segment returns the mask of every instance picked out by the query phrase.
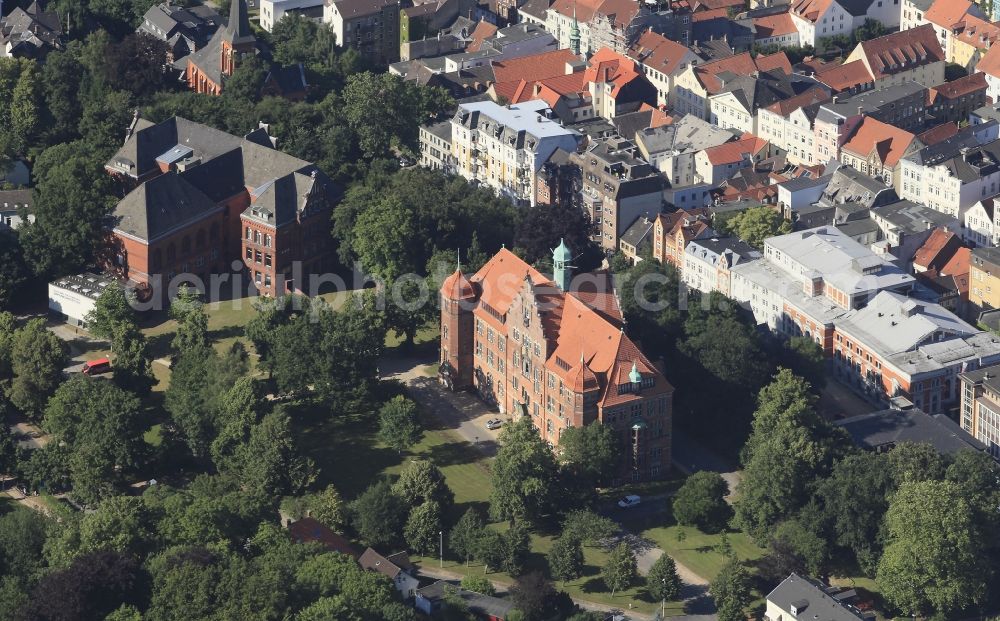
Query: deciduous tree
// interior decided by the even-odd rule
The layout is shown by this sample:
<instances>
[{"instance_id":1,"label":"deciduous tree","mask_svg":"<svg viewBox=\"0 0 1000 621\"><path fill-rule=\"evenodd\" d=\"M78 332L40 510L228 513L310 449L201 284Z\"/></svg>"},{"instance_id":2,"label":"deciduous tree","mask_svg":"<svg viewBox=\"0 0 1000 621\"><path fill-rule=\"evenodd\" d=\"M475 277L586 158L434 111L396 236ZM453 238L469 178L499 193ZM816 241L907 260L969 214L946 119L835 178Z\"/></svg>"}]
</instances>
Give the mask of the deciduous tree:
<instances>
[{"instance_id":1,"label":"deciduous tree","mask_svg":"<svg viewBox=\"0 0 1000 621\"><path fill-rule=\"evenodd\" d=\"M581 577L584 561L582 546L579 539L572 534L564 531L562 535L554 541L547 557L550 575L555 579L565 582Z\"/></svg>"},{"instance_id":2,"label":"deciduous tree","mask_svg":"<svg viewBox=\"0 0 1000 621\"><path fill-rule=\"evenodd\" d=\"M56 335L46 329L44 319L33 319L15 332L11 345L11 364L14 376L8 395L12 403L28 415L36 418L40 416L48 399L55 391L62 380L62 371L68 362L67 347Z\"/></svg>"},{"instance_id":3,"label":"deciduous tree","mask_svg":"<svg viewBox=\"0 0 1000 621\"><path fill-rule=\"evenodd\" d=\"M750 576L743 564L735 558L731 558L723 566L710 586L710 592L716 604L719 621L744 621L746 617L745 609L752 601Z\"/></svg>"},{"instance_id":4,"label":"deciduous tree","mask_svg":"<svg viewBox=\"0 0 1000 621\"><path fill-rule=\"evenodd\" d=\"M607 587L611 589L613 598L615 592L629 588L637 577L637 566L634 554L626 542L621 542L611 552L606 563L602 569L602 576Z\"/></svg>"},{"instance_id":5,"label":"deciduous tree","mask_svg":"<svg viewBox=\"0 0 1000 621\"><path fill-rule=\"evenodd\" d=\"M439 551L439 535L442 530L441 515L441 507L435 501L429 501L412 508L404 529L404 538L409 548L423 555L430 556Z\"/></svg>"},{"instance_id":6,"label":"deciduous tree","mask_svg":"<svg viewBox=\"0 0 1000 621\"><path fill-rule=\"evenodd\" d=\"M404 396L398 395L383 405L379 412L379 430L378 434L380 441L401 453L405 449L418 442L422 434L422 430L418 416L416 403Z\"/></svg>"},{"instance_id":7,"label":"deciduous tree","mask_svg":"<svg viewBox=\"0 0 1000 621\"><path fill-rule=\"evenodd\" d=\"M732 515L732 510L723 498L729 493L728 484L717 472L700 471L690 475L675 496L672 507L674 516L679 524L695 526L707 533L717 533L724 528Z\"/></svg>"},{"instance_id":8,"label":"deciduous tree","mask_svg":"<svg viewBox=\"0 0 1000 621\"><path fill-rule=\"evenodd\" d=\"M504 426L499 437L500 446L492 468L493 488L490 499L490 513L494 519L514 521L518 519L535 520L548 510L548 503L553 491L552 486L556 471L556 464L551 450L539 436L528 417L522 417L513 423Z\"/></svg>"},{"instance_id":9,"label":"deciduous tree","mask_svg":"<svg viewBox=\"0 0 1000 621\"><path fill-rule=\"evenodd\" d=\"M647 591L656 600L677 600L680 596L682 582L677 572L675 560L665 553L654 562L647 575L646 579Z\"/></svg>"},{"instance_id":10,"label":"deciduous tree","mask_svg":"<svg viewBox=\"0 0 1000 621\"><path fill-rule=\"evenodd\" d=\"M374 546L383 546L396 543L400 540L406 516L406 507L402 500L392 492L391 485L383 480L373 484L351 504L352 523L359 536L368 544Z\"/></svg>"}]
</instances>

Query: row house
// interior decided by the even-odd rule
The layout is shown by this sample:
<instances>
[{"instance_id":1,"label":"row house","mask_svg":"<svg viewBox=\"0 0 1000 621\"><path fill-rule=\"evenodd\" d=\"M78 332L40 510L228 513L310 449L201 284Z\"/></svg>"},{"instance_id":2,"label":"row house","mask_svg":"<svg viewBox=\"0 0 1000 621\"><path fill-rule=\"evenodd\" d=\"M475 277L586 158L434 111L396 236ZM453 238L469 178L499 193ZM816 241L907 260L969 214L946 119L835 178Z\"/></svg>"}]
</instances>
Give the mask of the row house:
<instances>
[{"instance_id":1,"label":"row house","mask_svg":"<svg viewBox=\"0 0 1000 621\"><path fill-rule=\"evenodd\" d=\"M706 207L687 209L679 209L672 212L659 214L654 221L653 230L653 258L662 263L669 263L679 270L683 270L684 260L683 253L688 243L697 239L707 239L719 236L711 226L711 211Z\"/></svg>"},{"instance_id":2,"label":"row house","mask_svg":"<svg viewBox=\"0 0 1000 621\"><path fill-rule=\"evenodd\" d=\"M748 133L738 140L707 148L695 155L695 171L702 181L714 189L730 178L739 170L746 167L752 167L757 163L771 156L771 145L765 140Z\"/></svg>"},{"instance_id":3,"label":"row house","mask_svg":"<svg viewBox=\"0 0 1000 621\"><path fill-rule=\"evenodd\" d=\"M890 29L897 25L900 19L899 0L794 0L789 3L793 23L798 33L800 45L809 45L821 49L826 38L837 36L849 36L868 19L878 21Z\"/></svg>"},{"instance_id":4,"label":"row house","mask_svg":"<svg viewBox=\"0 0 1000 621\"><path fill-rule=\"evenodd\" d=\"M847 63L840 64L834 63L823 63L814 69L812 75L817 81L829 88L832 94L847 97L875 89L874 80L862 61L857 60Z\"/></svg>"},{"instance_id":5,"label":"row house","mask_svg":"<svg viewBox=\"0 0 1000 621\"><path fill-rule=\"evenodd\" d=\"M933 87L928 90L928 112L937 122L967 123L971 113L987 104L987 92L988 86L985 74L981 73L974 73L967 76Z\"/></svg>"},{"instance_id":6,"label":"row house","mask_svg":"<svg viewBox=\"0 0 1000 621\"><path fill-rule=\"evenodd\" d=\"M618 137L593 140L585 151L570 153L569 162L579 169L579 203L594 226L594 233L600 246L608 252L618 249L620 237L632 223L641 218L652 218L661 211L663 179L650 164L637 156L637 149L633 143Z\"/></svg>"},{"instance_id":7,"label":"row house","mask_svg":"<svg viewBox=\"0 0 1000 621\"><path fill-rule=\"evenodd\" d=\"M873 78L876 88L880 89L889 86L912 82L919 84L940 84L944 82L945 54L935 35L933 26L927 24L904 32L891 33L868 41L861 42L845 60L845 64L859 59L865 66Z\"/></svg>"},{"instance_id":8,"label":"row house","mask_svg":"<svg viewBox=\"0 0 1000 621\"><path fill-rule=\"evenodd\" d=\"M986 95L995 103L1000 102L1000 46L992 46L983 56L976 65L976 71L984 75L987 85Z\"/></svg>"},{"instance_id":9,"label":"row house","mask_svg":"<svg viewBox=\"0 0 1000 621\"><path fill-rule=\"evenodd\" d=\"M869 216L879 229L879 238L872 248L886 255L894 257L900 265L909 265L915 255L936 229L959 230L959 220L953 216L939 212L925 205L906 200L902 200L870 209Z\"/></svg>"},{"instance_id":10,"label":"row house","mask_svg":"<svg viewBox=\"0 0 1000 621\"><path fill-rule=\"evenodd\" d=\"M993 247L978 247L971 250L969 281L970 279L969 301L972 308L979 312L994 309L1000 308L1000 249Z\"/></svg>"},{"instance_id":11,"label":"row house","mask_svg":"<svg viewBox=\"0 0 1000 621\"><path fill-rule=\"evenodd\" d=\"M825 89L810 78L796 74L790 75L781 70L757 71L748 76L737 75L727 71L717 75L722 85L721 91L709 97L710 118L711 122L721 127L735 129L742 132L758 134L758 109L792 98L814 88Z\"/></svg>"},{"instance_id":12,"label":"row house","mask_svg":"<svg viewBox=\"0 0 1000 621\"><path fill-rule=\"evenodd\" d=\"M710 96L722 92L725 86L719 75L725 73L740 76L748 76L756 72L765 72L779 70L789 75L793 74L791 65L784 52L753 57L747 51L721 60L688 66L675 80L671 94L672 106L677 115L691 114L705 120L710 119Z\"/></svg>"},{"instance_id":13,"label":"row house","mask_svg":"<svg viewBox=\"0 0 1000 621\"><path fill-rule=\"evenodd\" d=\"M822 104L816 114L814 125L815 162L820 164L839 159L840 148L852 135L864 119L871 118L901 130L912 132L921 130L925 122L927 89L920 84L908 82L890 87L866 92L849 97L834 96L830 102Z\"/></svg>"},{"instance_id":14,"label":"row house","mask_svg":"<svg viewBox=\"0 0 1000 621\"><path fill-rule=\"evenodd\" d=\"M963 241L973 246L1000 246L1000 217L995 208L995 202L993 198L988 198L976 202L964 211L961 233Z\"/></svg>"},{"instance_id":15,"label":"row house","mask_svg":"<svg viewBox=\"0 0 1000 621\"><path fill-rule=\"evenodd\" d=\"M161 288L179 276L190 275L207 284L213 274L229 274L231 263L241 263L261 294L275 296L305 288L302 279L329 270L332 259L332 239L329 233L329 218L340 191L315 165L275 150L273 139L261 128L241 138L176 116L156 125L138 117L124 145L104 167L129 191L114 208L109 241L102 254L103 266L154 294L167 293Z\"/></svg>"},{"instance_id":16,"label":"row house","mask_svg":"<svg viewBox=\"0 0 1000 621\"><path fill-rule=\"evenodd\" d=\"M670 469L673 389L661 372L628 337L622 328L620 312L615 320L590 303L596 298L573 287L569 265L572 254L563 243L553 253L553 276L549 279L508 250L501 250L476 273L467 277L459 268L441 286L441 339L439 376L443 384L455 390L470 389L501 412L513 417L528 417L542 439L557 450L564 429L595 424L608 425L615 433L623 460L614 482L660 480ZM609 287L601 297L614 300L614 293Z\"/></svg>"},{"instance_id":17,"label":"row house","mask_svg":"<svg viewBox=\"0 0 1000 621\"><path fill-rule=\"evenodd\" d=\"M968 0L933 0L928 8L920 15L920 11L916 12L915 18L910 24L910 29L922 26L930 26L933 30L941 48L947 52L953 48L956 31L961 32L963 22L970 17L980 19L986 17L977 4ZM953 57L948 54L946 62L954 62Z\"/></svg>"},{"instance_id":18,"label":"row house","mask_svg":"<svg viewBox=\"0 0 1000 621\"><path fill-rule=\"evenodd\" d=\"M966 130L952 138L921 150L902 161L901 172L900 197L925 204L933 209L961 219L966 210L982 200L1000 194L1000 142L995 139L996 125L989 135L993 140L984 144L972 129L989 127L982 125Z\"/></svg>"},{"instance_id":19,"label":"row house","mask_svg":"<svg viewBox=\"0 0 1000 621\"><path fill-rule=\"evenodd\" d=\"M869 117L864 117L849 138L840 148L840 162L872 176L881 179L885 184L896 188L900 188L901 169L900 160L906 155L923 146L913 134Z\"/></svg>"},{"instance_id":20,"label":"row house","mask_svg":"<svg viewBox=\"0 0 1000 621\"><path fill-rule=\"evenodd\" d=\"M961 388L960 427L985 445L988 451L996 459L1000 459L1000 365L992 364L975 369L966 369L958 376Z\"/></svg>"},{"instance_id":21,"label":"row house","mask_svg":"<svg viewBox=\"0 0 1000 621\"><path fill-rule=\"evenodd\" d=\"M574 152L580 137L578 132L564 127L548 117L550 110L544 101L534 100L505 107L489 101L460 104L452 122L452 155L457 173L469 180L476 180L517 202L534 205L538 171L556 149L560 148L568 152Z\"/></svg>"},{"instance_id":22,"label":"row house","mask_svg":"<svg viewBox=\"0 0 1000 621\"><path fill-rule=\"evenodd\" d=\"M728 297L731 293L731 270L737 264L760 259L762 254L738 238L711 238L692 240L684 250L682 276L683 281L688 287L705 293L718 292Z\"/></svg>"},{"instance_id":23,"label":"row house","mask_svg":"<svg viewBox=\"0 0 1000 621\"><path fill-rule=\"evenodd\" d=\"M789 11L759 16L753 18L753 25L755 33L754 45L762 47L775 46L782 48L800 46L800 36L794 20Z\"/></svg>"},{"instance_id":24,"label":"row house","mask_svg":"<svg viewBox=\"0 0 1000 621\"><path fill-rule=\"evenodd\" d=\"M832 98L824 88L813 87L800 94L759 109L757 113L758 135L783 151L789 163L811 165L816 164L814 139L814 125L817 113L821 105Z\"/></svg>"},{"instance_id":25,"label":"row house","mask_svg":"<svg viewBox=\"0 0 1000 621\"><path fill-rule=\"evenodd\" d=\"M323 22L333 30L338 45L355 49L367 60L384 65L399 61L400 41L400 2L396 0L325 0L323 10Z\"/></svg>"},{"instance_id":26,"label":"row house","mask_svg":"<svg viewBox=\"0 0 1000 621\"><path fill-rule=\"evenodd\" d=\"M896 397L905 397L917 407L931 414L941 413L959 402L960 394L959 377L964 371L1000 362L1000 339L968 324L940 305L924 302L885 290L880 293L864 308L850 312L836 321L833 355L835 373L858 390L885 403Z\"/></svg>"},{"instance_id":27,"label":"row house","mask_svg":"<svg viewBox=\"0 0 1000 621\"><path fill-rule=\"evenodd\" d=\"M687 47L651 30L645 30L628 50L627 55L637 63L647 78L657 91L657 106L670 106L672 102L670 96L673 91L676 79L685 69L698 63L700 59Z\"/></svg>"}]
</instances>

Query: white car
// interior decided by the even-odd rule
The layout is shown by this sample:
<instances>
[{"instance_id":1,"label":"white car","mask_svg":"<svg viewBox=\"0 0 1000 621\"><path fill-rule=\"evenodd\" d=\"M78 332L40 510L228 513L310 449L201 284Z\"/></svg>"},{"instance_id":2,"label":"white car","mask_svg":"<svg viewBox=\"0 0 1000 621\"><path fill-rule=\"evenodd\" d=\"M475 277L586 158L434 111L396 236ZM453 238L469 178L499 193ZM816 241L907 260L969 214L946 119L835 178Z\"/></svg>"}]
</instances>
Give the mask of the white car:
<instances>
[{"instance_id":1,"label":"white car","mask_svg":"<svg viewBox=\"0 0 1000 621\"><path fill-rule=\"evenodd\" d=\"M489 430L496 430L501 428L503 424L501 420L497 418L493 418L486 422L486 428Z\"/></svg>"},{"instance_id":2,"label":"white car","mask_svg":"<svg viewBox=\"0 0 1000 621\"><path fill-rule=\"evenodd\" d=\"M640 496L636 495L627 495L618 501L618 506L622 508L629 508L640 504L641 500Z\"/></svg>"}]
</instances>

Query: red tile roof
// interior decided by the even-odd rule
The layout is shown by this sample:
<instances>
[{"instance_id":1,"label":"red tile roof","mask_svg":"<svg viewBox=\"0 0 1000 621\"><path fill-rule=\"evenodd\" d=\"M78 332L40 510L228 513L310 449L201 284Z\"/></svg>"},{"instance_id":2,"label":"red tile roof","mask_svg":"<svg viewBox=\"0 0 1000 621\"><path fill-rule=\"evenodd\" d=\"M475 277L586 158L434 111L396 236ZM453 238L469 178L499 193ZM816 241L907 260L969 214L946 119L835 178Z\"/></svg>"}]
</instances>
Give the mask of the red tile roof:
<instances>
[{"instance_id":1,"label":"red tile roof","mask_svg":"<svg viewBox=\"0 0 1000 621\"><path fill-rule=\"evenodd\" d=\"M960 23L969 12L973 5L973 2L966 0L935 0L926 12L924 16L925 20L949 30Z\"/></svg>"},{"instance_id":2,"label":"red tile roof","mask_svg":"<svg viewBox=\"0 0 1000 621\"><path fill-rule=\"evenodd\" d=\"M988 74L994 77L1000 77L1000 45L996 45L991 47L979 61L976 65L976 71Z\"/></svg>"},{"instance_id":3,"label":"red tile roof","mask_svg":"<svg viewBox=\"0 0 1000 621\"><path fill-rule=\"evenodd\" d=\"M961 242L954 233L947 231L942 228L936 228L914 255L913 264L926 269L945 264L950 257L943 254L952 254Z\"/></svg>"},{"instance_id":4,"label":"red tile roof","mask_svg":"<svg viewBox=\"0 0 1000 621\"><path fill-rule=\"evenodd\" d=\"M723 59L701 65L695 67L695 75L709 94L717 94L723 87L716 74L728 71L740 75L749 75L756 71L769 71L775 69L780 69L788 75L792 73L791 65L785 53L781 51L771 55L761 55L755 59L747 52Z\"/></svg>"},{"instance_id":5,"label":"red tile roof","mask_svg":"<svg viewBox=\"0 0 1000 621\"><path fill-rule=\"evenodd\" d=\"M971 15L967 15L961 24L960 31L954 35L956 39L974 47L978 49L989 49L993 43L1000 39L1000 26L986 21L978 17Z\"/></svg>"},{"instance_id":6,"label":"red tile roof","mask_svg":"<svg viewBox=\"0 0 1000 621\"><path fill-rule=\"evenodd\" d=\"M560 49L523 57L495 62L493 66L495 80L494 91L498 96L506 97L509 101L515 101L514 97L519 88L524 89L537 81L566 74L566 64L578 59L569 49ZM532 89L526 89L529 94Z\"/></svg>"},{"instance_id":7,"label":"red tile roof","mask_svg":"<svg viewBox=\"0 0 1000 621\"><path fill-rule=\"evenodd\" d=\"M870 70L875 79L891 75L920 66L946 60L945 56L935 33L934 26L930 24L925 24L905 31L892 33L858 44L867 59Z\"/></svg>"},{"instance_id":8,"label":"red tile roof","mask_svg":"<svg viewBox=\"0 0 1000 621\"><path fill-rule=\"evenodd\" d=\"M948 99L952 99L981 90L985 92L987 88L987 84L985 74L977 72L931 88L929 90L937 95Z\"/></svg>"},{"instance_id":9,"label":"red tile roof","mask_svg":"<svg viewBox=\"0 0 1000 621\"><path fill-rule=\"evenodd\" d=\"M916 137L925 145L931 145L951 137L957 134L959 130L958 126L953 121L935 126Z\"/></svg>"},{"instance_id":10,"label":"red tile roof","mask_svg":"<svg viewBox=\"0 0 1000 621\"><path fill-rule=\"evenodd\" d=\"M746 8L746 0L695 0L692 4L693 12L710 11L721 9L738 8Z\"/></svg>"},{"instance_id":11,"label":"red tile roof","mask_svg":"<svg viewBox=\"0 0 1000 621\"><path fill-rule=\"evenodd\" d=\"M289 534L293 540L299 543L319 543L329 550L346 554L356 559L361 555L347 539L327 527L314 518L306 517L291 523L288 527Z\"/></svg>"},{"instance_id":12,"label":"red tile roof","mask_svg":"<svg viewBox=\"0 0 1000 621\"><path fill-rule=\"evenodd\" d=\"M862 60L857 60L848 63L827 68L821 68L816 71L815 78L837 93L854 88L860 85L873 82L873 78Z\"/></svg>"},{"instance_id":13,"label":"red tile roof","mask_svg":"<svg viewBox=\"0 0 1000 621\"><path fill-rule=\"evenodd\" d=\"M712 9L705 9L699 10L691 14L691 22L693 23L709 21L716 19L725 19L729 17L728 9L724 7L720 8Z\"/></svg>"},{"instance_id":14,"label":"red tile roof","mask_svg":"<svg viewBox=\"0 0 1000 621\"><path fill-rule=\"evenodd\" d=\"M832 0L793 0L791 3L791 11L796 15L810 22L816 22L828 9L832 3Z\"/></svg>"},{"instance_id":15,"label":"red tile roof","mask_svg":"<svg viewBox=\"0 0 1000 621\"><path fill-rule=\"evenodd\" d=\"M667 75L671 75L681 67L681 63L690 52L688 48L657 33L647 29L629 50L628 55L633 59L652 69Z\"/></svg>"},{"instance_id":16,"label":"red tile roof","mask_svg":"<svg viewBox=\"0 0 1000 621\"><path fill-rule=\"evenodd\" d=\"M485 39L495 35L498 30L496 26L485 21L481 20L470 35L472 41L466 48L465 52L475 52L479 51L481 46Z\"/></svg>"},{"instance_id":17,"label":"red tile roof","mask_svg":"<svg viewBox=\"0 0 1000 621\"><path fill-rule=\"evenodd\" d=\"M789 12L784 12L777 14L754 18L753 22L756 32L756 39L761 39L797 33L797 30Z\"/></svg>"},{"instance_id":18,"label":"red tile roof","mask_svg":"<svg viewBox=\"0 0 1000 621\"><path fill-rule=\"evenodd\" d=\"M633 0L556 0L550 8L567 17L571 17L575 14L579 22L589 22L597 15L602 15L610 18L615 25L628 24L640 10L640 3Z\"/></svg>"},{"instance_id":19,"label":"red tile roof","mask_svg":"<svg viewBox=\"0 0 1000 621\"><path fill-rule=\"evenodd\" d=\"M726 143L705 149L706 155L712 165L720 165L736 163L746 158L752 159L759 152L767 148L769 142L748 133L737 141Z\"/></svg>"},{"instance_id":20,"label":"red tile roof","mask_svg":"<svg viewBox=\"0 0 1000 621\"><path fill-rule=\"evenodd\" d=\"M604 47L591 57L588 67L583 75L586 83L610 83L614 85L611 95L614 99L620 94L622 87L636 80L645 80L644 74L642 74L634 61L626 56L619 54L609 48Z\"/></svg>"},{"instance_id":21,"label":"red tile roof","mask_svg":"<svg viewBox=\"0 0 1000 621\"><path fill-rule=\"evenodd\" d=\"M797 95L775 103L765 108L769 111L784 117L786 117L796 110L815 103L823 103L832 99L822 87L814 86Z\"/></svg>"},{"instance_id":22,"label":"red tile roof","mask_svg":"<svg viewBox=\"0 0 1000 621\"><path fill-rule=\"evenodd\" d=\"M865 117L848 140L841 149L861 158L865 158L875 150L882 164L887 167L894 167L902 157L915 138L913 134L882 122L870 117Z\"/></svg>"}]
</instances>

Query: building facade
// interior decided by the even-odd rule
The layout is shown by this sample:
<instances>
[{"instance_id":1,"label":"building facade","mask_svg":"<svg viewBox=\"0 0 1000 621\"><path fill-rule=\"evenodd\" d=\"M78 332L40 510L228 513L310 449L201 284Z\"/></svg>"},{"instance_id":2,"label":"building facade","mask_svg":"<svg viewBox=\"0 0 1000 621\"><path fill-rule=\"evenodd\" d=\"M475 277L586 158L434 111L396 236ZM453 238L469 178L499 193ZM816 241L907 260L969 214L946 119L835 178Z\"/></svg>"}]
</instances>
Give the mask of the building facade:
<instances>
[{"instance_id":1,"label":"building facade","mask_svg":"<svg viewBox=\"0 0 1000 621\"><path fill-rule=\"evenodd\" d=\"M441 287L441 337L440 378L451 389L474 389L483 400L512 417L529 417L542 438L556 448L563 429L594 424L610 425L617 435L624 458L616 480L657 480L669 470L673 389L663 375L625 334L620 324L585 301L595 299L572 290L568 265L572 255L563 243L553 253L554 275L550 280L507 250L502 250L469 278L459 268Z\"/></svg>"}]
</instances>

